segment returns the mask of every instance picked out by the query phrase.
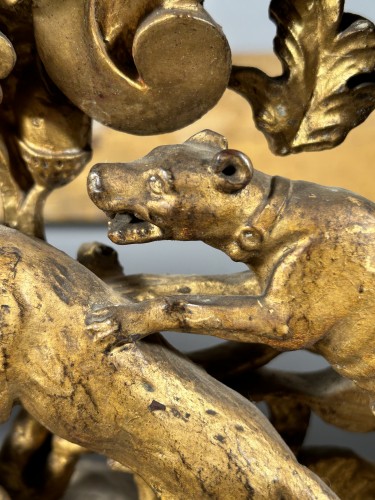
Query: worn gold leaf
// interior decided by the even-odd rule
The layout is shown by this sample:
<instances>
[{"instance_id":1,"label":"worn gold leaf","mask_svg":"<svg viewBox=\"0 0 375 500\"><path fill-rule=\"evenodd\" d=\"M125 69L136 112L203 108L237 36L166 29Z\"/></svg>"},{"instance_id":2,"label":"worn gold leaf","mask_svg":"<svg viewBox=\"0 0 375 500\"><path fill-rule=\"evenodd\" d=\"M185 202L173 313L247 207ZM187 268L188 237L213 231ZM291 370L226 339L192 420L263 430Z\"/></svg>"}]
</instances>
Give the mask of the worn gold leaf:
<instances>
[{"instance_id":1,"label":"worn gold leaf","mask_svg":"<svg viewBox=\"0 0 375 500\"><path fill-rule=\"evenodd\" d=\"M282 155L304 151L315 151L335 147L343 141L350 130L363 122L375 107L375 26L368 20L356 15L343 12L344 0L272 0L270 7L270 16L277 26L277 34L274 44L275 52L282 63L283 73L280 77L271 78L257 68L234 67L230 84L231 88L247 98L252 106L257 127L264 133L273 152Z\"/></svg>"},{"instance_id":2,"label":"worn gold leaf","mask_svg":"<svg viewBox=\"0 0 375 500\"><path fill-rule=\"evenodd\" d=\"M0 32L0 79L6 78L13 68L16 61L16 55L13 47L11 43L8 39L4 34ZM0 103L2 99L2 91L0 87Z\"/></svg>"}]
</instances>

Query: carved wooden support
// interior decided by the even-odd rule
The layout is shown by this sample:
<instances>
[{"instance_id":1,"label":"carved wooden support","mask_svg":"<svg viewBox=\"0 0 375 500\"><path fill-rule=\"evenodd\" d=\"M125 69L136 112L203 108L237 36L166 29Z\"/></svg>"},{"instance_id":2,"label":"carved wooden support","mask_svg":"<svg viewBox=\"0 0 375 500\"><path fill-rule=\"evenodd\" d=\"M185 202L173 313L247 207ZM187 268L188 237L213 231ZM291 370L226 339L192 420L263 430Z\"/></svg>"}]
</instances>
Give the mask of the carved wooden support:
<instances>
[{"instance_id":1,"label":"carved wooden support","mask_svg":"<svg viewBox=\"0 0 375 500\"><path fill-rule=\"evenodd\" d=\"M53 500L61 498L69 484L80 456L88 451L79 446L51 434L38 422L22 409L14 422L11 432L3 444L0 454L0 484L5 487L11 498L28 500L32 498L40 498Z\"/></svg>"},{"instance_id":2,"label":"carved wooden support","mask_svg":"<svg viewBox=\"0 0 375 500\"><path fill-rule=\"evenodd\" d=\"M342 500L360 500L373 498L375 494L375 468L374 464L367 461L348 450L340 448L321 447L319 448L308 448L299 454L299 460L325 480Z\"/></svg>"}]
</instances>

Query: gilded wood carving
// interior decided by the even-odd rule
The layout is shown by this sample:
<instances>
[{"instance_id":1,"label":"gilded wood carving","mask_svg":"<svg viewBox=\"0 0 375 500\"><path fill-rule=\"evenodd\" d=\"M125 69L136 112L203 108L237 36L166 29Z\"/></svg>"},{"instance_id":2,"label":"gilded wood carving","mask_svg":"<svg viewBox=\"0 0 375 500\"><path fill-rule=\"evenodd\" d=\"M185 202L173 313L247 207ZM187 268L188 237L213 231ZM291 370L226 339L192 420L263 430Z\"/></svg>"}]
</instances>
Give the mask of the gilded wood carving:
<instances>
[{"instance_id":1,"label":"gilded wood carving","mask_svg":"<svg viewBox=\"0 0 375 500\"><path fill-rule=\"evenodd\" d=\"M1 417L6 419L14 401L19 401L38 421L58 435L96 452L102 453L126 466L146 480L158 495L167 498L196 498L214 496L225 499L233 495L237 498L260 497L266 489L272 499L298 492L302 498L335 498L328 488L299 464L264 416L250 403L209 376L156 338L151 342L140 342L123 345L117 332L107 330L107 335L94 335L88 325L102 308L121 304L132 309L133 304L114 292L85 267L44 243L8 228L1 228L2 281L7 284L2 293L1 308L7 311L8 325L2 324ZM224 463L226 472L222 474Z\"/></svg>"},{"instance_id":2,"label":"gilded wood carving","mask_svg":"<svg viewBox=\"0 0 375 500\"><path fill-rule=\"evenodd\" d=\"M282 155L304 151L316 151L337 146L343 141L350 130L364 121L375 106L375 82L374 78L375 64L375 29L373 23L363 17L344 12L344 0L272 0L270 7L270 16L278 28L274 44L275 52L282 64L283 72L279 77L270 78L257 68L233 67L230 87L248 99L253 109L255 124L264 133L273 152Z\"/></svg>"},{"instance_id":3,"label":"gilded wood carving","mask_svg":"<svg viewBox=\"0 0 375 500\"><path fill-rule=\"evenodd\" d=\"M277 155L336 147L374 109L374 25L365 18L344 12L344 0L271 0L270 14L277 27L275 50L283 65L283 75L274 79L253 68L232 67L229 46L222 30L198 0L0 0L0 193L3 204L3 224L0 228L0 422L6 422L15 404L23 407L0 451L0 499L61 499L81 456L93 452L105 455L113 469L133 473L141 499L244 498L361 499L374 497L374 466L355 454L335 449L307 449L303 446L312 412L334 426L355 432L375 431L374 274L374 204L350 191L265 175L254 169L246 154L229 149L225 137L208 130L196 134L183 144L158 148L143 158L127 164L98 164L87 179L90 198L109 216L109 238L116 244L145 243L163 239L201 240L249 267L248 271L229 276L125 276L114 249L96 243L82 245L76 261L44 242L43 204L51 191L75 179L91 157L91 120L132 134L146 135L175 130L195 121L216 103L228 85L246 98L253 108L255 121ZM326 358L333 368L307 374L281 372L265 366L284 350L307 349ZM168 330L214 335L230 342L185 357L154 332ZM269 419L258 410L252 401L265 401L269 410Z\"/></svg>"},{"instance_id":4,"label":"gilded wood carving","mask_svg":"<svg viewBox=\"0 0 375 500\"><path fill-rule=\"evenodd\" d=\"M373 399L375 395L375 367L373 319L370 312L374 303L374 237L375 207L371 202L345 190L269 176L255 170L250 161L243 153L227 149L224 137L209 131L204 131L191 138L183 145L161 147L132 164L105 164L94 167L89 177L89 193L94 202L109 215L109 237L116 243L124 244L146 242L161 239L200 240L225 252L232 260L245 262L254 273L245 292L242 285L226 296L211 289L210 294L165 296L135 305L132 314L118 306L106 313L137 337L161 330L183 331L213 335L230 340L261 343L280 350L310 348L324 356L340 374L351 379Z\"/></svg>"},{"instance_id":5,"label":"gilded wood carving","mask_svg":"<svg viewBox=\"0 0 375 500\"><path fill-rule=\"evenodd\" d=\"M64 9L59 9L60 0L38 0L34 2L33 12L35 35L38 52L50 76L57 85L73 102L90 116L107 125L124 131L143 135L165 132L184 126L199 118L215 104L226 88L230 72L230 53L228 43L221 30L203 8L198 0L117 0L113 1L83 0L64 1Z\"/></svg>"}]
</instances>

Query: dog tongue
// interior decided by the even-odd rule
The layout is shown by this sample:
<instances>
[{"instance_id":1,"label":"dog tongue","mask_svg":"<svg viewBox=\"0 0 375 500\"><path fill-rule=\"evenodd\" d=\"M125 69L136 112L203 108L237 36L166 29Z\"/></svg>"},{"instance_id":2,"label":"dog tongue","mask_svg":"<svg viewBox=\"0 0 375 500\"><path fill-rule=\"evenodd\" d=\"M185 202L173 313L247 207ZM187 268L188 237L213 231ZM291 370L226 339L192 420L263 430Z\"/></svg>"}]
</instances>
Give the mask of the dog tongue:
<instances>
[{"instance_id":1,"label":"dog tongue","mask_svg":"<svg viewBox=\"0 0 375 500\"><path fill-rule=\"evenodd\" d=\"M123 232L130 224L132 219L132 215L128 213L116 213L109 221L109 228L110 232Z\"/></svg>"},{"instance_id":2,"label":"dog tongue","mask_svg":"<svg viewBox=\"0 0 375 500\"><path fill-rule=\"evenodd\" d=\"M115 224L119 224L126 225L130 223L131 223L133 216L129 213L116 213L112 221Z\"/></svg>"}]
</instances>

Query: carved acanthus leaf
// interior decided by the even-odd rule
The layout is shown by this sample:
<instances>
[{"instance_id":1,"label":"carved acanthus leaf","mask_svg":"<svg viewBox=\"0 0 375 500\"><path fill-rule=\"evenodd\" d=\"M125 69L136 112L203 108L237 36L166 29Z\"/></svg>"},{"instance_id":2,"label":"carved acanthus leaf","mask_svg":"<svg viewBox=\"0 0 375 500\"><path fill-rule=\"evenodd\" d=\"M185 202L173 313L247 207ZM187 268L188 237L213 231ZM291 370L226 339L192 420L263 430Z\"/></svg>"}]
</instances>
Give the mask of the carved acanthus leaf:
<instances>
[{"instance_id":1,"label":"carved acanthus leaf","mask_svg":"<svg viewBox=\"0 0 375 500\"><path fill-rule=\"evenodd\" d=\"M265 135L273 152L282 155L304 151L315 151L335 147L343 141L350 130L364 121L375 107L375 27L370 21L359 16L343 12L345 0L272 0L270 7L270 16L277 26L277 34L274 44L275 51L282 64L283 72L281 76L272 78L256 68L234 67L230 84L231 88L247 98L253 108L256 125Z\"/></svg>"}]
</instances>

